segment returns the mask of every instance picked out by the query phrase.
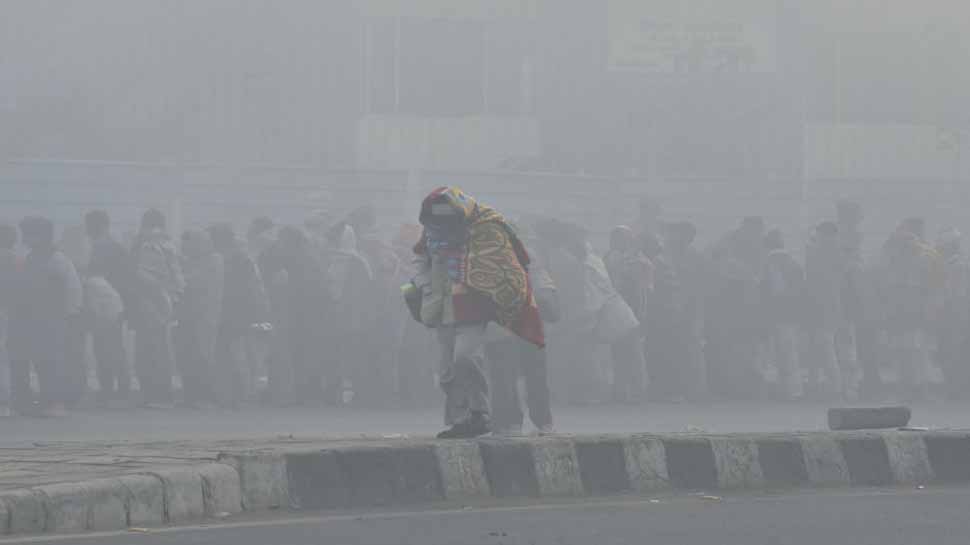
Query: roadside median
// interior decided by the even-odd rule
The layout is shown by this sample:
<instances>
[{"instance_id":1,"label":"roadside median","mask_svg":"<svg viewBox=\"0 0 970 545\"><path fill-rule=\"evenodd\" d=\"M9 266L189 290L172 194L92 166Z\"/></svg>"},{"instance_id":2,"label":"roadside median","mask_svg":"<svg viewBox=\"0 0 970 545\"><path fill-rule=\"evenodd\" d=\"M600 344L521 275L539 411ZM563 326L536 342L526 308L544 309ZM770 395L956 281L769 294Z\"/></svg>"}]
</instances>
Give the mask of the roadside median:
<instances>
[{"instance_id":1,"label":"roadside median","mask_svg":"<svg viewBox=\"0 0 970 545\"><path fill-rule=\"evenodd\" d=\"M970 483L970 432L881 431L719 435L693 434L570 436L523 438L485 438L473 441L428 441L406 440L283 445L223 451L214 462L153 470L73 483L60 483L0 492L0 534L25 534L114 530L190 523L211 518L225 518L245 511L342 509L409 506L441 502L458 502L499 498L559 498L629 494L647 495L670 491L759 490L805 487L893 486Z\"/></svg>"}]
</instances>

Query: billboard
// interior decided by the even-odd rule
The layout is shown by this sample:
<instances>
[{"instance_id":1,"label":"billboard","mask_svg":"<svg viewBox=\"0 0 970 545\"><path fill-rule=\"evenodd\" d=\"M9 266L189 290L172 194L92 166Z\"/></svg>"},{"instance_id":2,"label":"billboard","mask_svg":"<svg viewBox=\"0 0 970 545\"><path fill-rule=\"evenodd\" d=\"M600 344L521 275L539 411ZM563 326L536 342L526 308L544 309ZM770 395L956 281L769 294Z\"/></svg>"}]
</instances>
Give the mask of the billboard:
<instances>
[{"instance_id":1,"label":"billboard","mask_svg":"<svg viewBox=\"0 0 970 545\"><path fill-rule=\"evenodd\" d=\"M778 0L608 0L609 69L671 74L684 73L773 73L776 69Z\"/></svg>"}]
</instances>

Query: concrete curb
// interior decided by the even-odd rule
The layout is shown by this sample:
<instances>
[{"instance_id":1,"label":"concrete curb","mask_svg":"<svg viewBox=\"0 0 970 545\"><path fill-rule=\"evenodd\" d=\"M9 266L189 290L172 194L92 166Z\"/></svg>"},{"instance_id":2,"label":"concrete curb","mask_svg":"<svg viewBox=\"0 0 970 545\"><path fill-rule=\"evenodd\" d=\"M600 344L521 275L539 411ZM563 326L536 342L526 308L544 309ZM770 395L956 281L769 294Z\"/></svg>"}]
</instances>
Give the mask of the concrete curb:
<instances>
[{"instance_id":1,"label":"concrete curb","mask_svg":"<svg viewBox=\"0 0 970 545\"><path fill-rule=\"evenodd\" d=\"M163 469L149 474L131 475L73 483L62 483L0 493L0 529L5 534L70 533L85 531L108 531L128 528L177 524L200 520L205 517L240 512L242 492L239 475L233 467L223 464L208 464L200 466Z\"/></svg>"},{"instance_id":2,"label":"concrete curb","mask_svg":"<svg viewBox=\"0 0 970 545\"><path fill-rule=\"evenodd\" d=\"M831 432L798 434L563 436L536 438L487 438L475 441L410 442L297 451L224 453L217 462L200 466L163 469L148 474L44 486L0 493L0 534L119 530L128 527L180 524L247 511L282 509L339 509L511 497L575 497L682 490L779 489L797 487L917 485L970 483L970 432L890 432Z\"/></svg>"},{"instance_id":3,"label":"concrete curb","mask_svg":"<svg viewBox=\"0 0 970 545\"><path fill-rule=\"evenodd\" d=\"M244 496L260 496L273 489L275 498L289 497L289 508L302 509L367 507L492 497L573 497L683 490L777 489L803 487L919 485L935 483L970 483L970 432L889 432L835 432L792 434L699 435L563 436L543 438L488 438L472 441L403 444L399 446L344 447L319 451L223 455L226 462L241 470ZM248 490L247 483L258 483L258 490ZM273 507L286 507L280 502L273 502ZM407 495L402 490L421 490Z\"/></svg>"}]
</instances>

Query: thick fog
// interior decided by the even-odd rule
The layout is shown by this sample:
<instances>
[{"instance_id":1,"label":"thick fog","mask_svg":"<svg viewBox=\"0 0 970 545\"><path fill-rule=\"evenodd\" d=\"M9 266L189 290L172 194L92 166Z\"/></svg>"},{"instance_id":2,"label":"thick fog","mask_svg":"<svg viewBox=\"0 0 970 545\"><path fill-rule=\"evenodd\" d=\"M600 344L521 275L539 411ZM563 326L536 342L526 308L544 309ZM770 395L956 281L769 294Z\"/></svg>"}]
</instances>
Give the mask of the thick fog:
<instances>
[{"instance_id":1,"label":"thick fog","mask_svg":"<svg viewBox=\"0 0 970 545\"><path fill-rule=\"evenodd\" d=\"M73 380L63 367L48 369L43 343L28 343L12 370L14 391L31 377L40 399L75 406L86 391L140 390L144 403L167 404L188 395L219 403L256 402L281 387L281 404L321 397L334 404L437 403L436 382L453 369L437 369L437 343L408 314L398 286L421 288L411 246L441 242L418 225L422 202L436 186L455 186L496 211L534 257L530 273L546 269L560 296L564 324L548 324L549 379L554 404L732 399L946 396L945 382L965 380L957 365L970 337L970 296L960 234L970 231L970 5L963 1L857 0L203 0L0 0L0 216L20 232L8 265L25 262L61 282L37 312L31 299L5 305L24 336L36 335L57 308L78 320L55 330L89 366L83 388L46 394L44 385ZM239 391L186 391L185 360L211 359L215 374L230 372ZM95 308L114 315L110 332L85 323ZM37 247L58 257L49 262L23 256ZM502 271L525 271L530 261L521 257ZM121 357L113 372L94 361ZM278 361L289 361L285 375L273 375ZM120 287L107 276L132 274ZM642 391L621 393L624 380ZM36 281L15 287L45 291Z\"/></svg>"},{"instance_id":2,"label":"thick fog","mask_svg":"<svg viewBox=\"0 0 970 545\"><path fill-rule=\"evenodd\" d=\"M210 0L206 2L102 0L68 3L44 0L5 0L0 25L0 159L39 162L8 177L34 177L50 183L85 175L123 188L147 177L151 186L200 180L211 183L334 185L335 170L523 170L634 179L612 193L650 193L665 201L669 215L692 217L722 230L741 214L776 214L779 219L819 215L835 197L873 196L868 181L902 181L909 185L877 208L906 204L908 192L932 194L911 213L957 215L942 203L952 181L965 178L968 116L963 100L970 92L966 6L953 0L920 5L902 1L809 2L766 0L672 2L667 0L440 2ZM369 188L401 185L407 177L373 175ZM244 221L227 210L206 210L198 215ZM60 161L107 162L91 172ZM449 180L482 193L472 178ZM305 202L303 190L276 200ZM439 182L419 177L419 192ZM803 231L811 222L805 219L789 227ZM714 189L689 183L722 181ZM876 217L884 233L893 221ZM373 199L355 192L357 201Z\"/></svg>"}]
</instances>

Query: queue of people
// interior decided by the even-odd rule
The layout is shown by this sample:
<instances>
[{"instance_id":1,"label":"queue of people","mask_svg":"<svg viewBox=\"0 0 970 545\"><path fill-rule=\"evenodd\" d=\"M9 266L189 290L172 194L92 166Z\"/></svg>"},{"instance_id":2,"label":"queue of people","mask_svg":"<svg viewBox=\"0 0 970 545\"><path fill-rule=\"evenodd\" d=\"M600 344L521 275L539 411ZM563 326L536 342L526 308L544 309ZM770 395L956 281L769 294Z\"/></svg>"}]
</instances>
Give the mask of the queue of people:
<instances>
[{"instance_id":1,"label":"queue of people","mask_svg":"<svg viewBox=\"0 0 970 545\"><path fill-rule=\"evenodd\" d=\"M768 228L761 217L746 217L738 226L702 250L694 247L696 228L689 222L642 221L638 229L619 225L611 232L604 273L581 227L551 220L539 224L538 253L548 257L552 277L562 281L564 316L584 315L596 323L579 325L570 319L550 327L550 350L555 362L555 376L564 386L555 390L578 395L574 402L593 403L609 399L622 404L642 400L683 402L713 400L807 400L846 402L868 399L921 400L936 396L966 396L970 300L968 296L968 268L959 231L945 227L935 242L927 240L924 219L912 218L902 221L877 251L864 260L861 206L848 200L837 204L835 220L819 222L814 228L802 260L786 245L782 231ZM604 288L617 292L638 325L632 343L618 344L631 320L604 296ZM606 371L591 379L589 346L610 346ZM603 328L613 330L614 336L602 336ZM584 294L570 301L568 294Z\"/></svg>"},{"instance_id":2,"label":"queue of people","mask_svg":"<svg viewBox=\"0 0 970 545\"><path fill-rule=\"evenodd\" d=\"M228 223L190 230L173 239L161 211L148 210L129 245L116 238L107 212L95 210L84 216L90 253L84 260L59 249L50 219L26 217L16 226L0 223L0 328L10 381L0 389L0 402L21 415L62 415L93 395L101 406L236 408L247 404L394 407L434 404L438 388L445 394L443 438L522 433L526 413L539 434L554 431L551 404L641 403L648 401L704 403L713 400L800 400L853 401L861 397L921 399L935 395L965 396L970 376L965 360L970 323L969 274L958 230L946 228L932 244L919 217L903 221L873 256L864 259L861 206L852 202L839 202L834 220L817 224L801 259L761 217L751 217L704 249L696 246L697 230L691 222L664 222L647 202L638 221L612 229L606 253L599 254L584 226L536 215L512 220L455 187L437 188L422 202L415 223L402 225L391 237L382 236L374 207L364 206L341 218L318 213L300 225L277 225L271 218L255 218L241 237ZM85 362L91 360L94 380L90 385Z\"/></svg>"}]
</instances>

